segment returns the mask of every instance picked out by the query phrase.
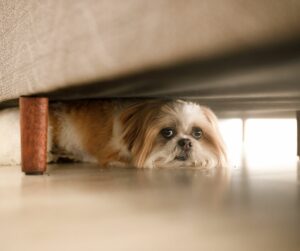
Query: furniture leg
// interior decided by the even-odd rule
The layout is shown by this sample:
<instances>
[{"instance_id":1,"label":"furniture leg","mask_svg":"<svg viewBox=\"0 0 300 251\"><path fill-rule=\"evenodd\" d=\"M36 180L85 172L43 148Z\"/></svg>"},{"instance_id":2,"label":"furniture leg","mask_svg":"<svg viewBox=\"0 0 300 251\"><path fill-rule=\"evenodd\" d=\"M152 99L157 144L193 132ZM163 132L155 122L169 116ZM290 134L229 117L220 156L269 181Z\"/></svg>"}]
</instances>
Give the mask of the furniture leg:
<instances>
[{"instance_id":1,"label":"furniture leg","mask_svg":"<svg viewBox=\"0 0 300 251\"><path fill-rule=\"evenodd\" d=\"M300 111L298 111L296 112L297 124L297 156L300 157Z\"/></svg>"},{"instance_id":2,"label":"furniture leg","mask_svg":"<svg viewBox=\"0 0 300 251\"><path fill-rule=\"evenodd\" d=\"M42 174L46 171L47 149L48 116L48 98L40 97L19 97L20 115L21 144L21 152L22 170L25 174L29 175L36 174Z\"/></svg>"}]
</instances>

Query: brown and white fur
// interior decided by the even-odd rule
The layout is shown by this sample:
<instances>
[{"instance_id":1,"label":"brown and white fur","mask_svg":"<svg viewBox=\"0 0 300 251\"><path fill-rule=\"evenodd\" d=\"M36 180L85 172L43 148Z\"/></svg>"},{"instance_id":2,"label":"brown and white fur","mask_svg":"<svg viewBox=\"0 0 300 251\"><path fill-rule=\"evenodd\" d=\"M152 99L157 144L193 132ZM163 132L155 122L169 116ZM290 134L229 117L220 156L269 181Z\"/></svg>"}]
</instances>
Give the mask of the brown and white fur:
<instances>
[{"instance_id":1,"label":"brown and white fur","mask_svg":"<svg viewBox=\"0 0 300 251\"><path fill-rule=\"evenodd\" d=\"M91 100L78 101L55 104L50 107L48 145L48 153L49 161L55 161L60 157L66 157L75 161L92 162L97 162L102 166L134 166L139 168L168 167L226 167L226 155L223 141L219 132L217 118L209 108L193 103L179 100L175 101L150 100L144 101ZM20 164L20 155L6 150L0 146L0 164ZM0 129L6 115L8 122L16 125L7 127L17 127L18 110L13 108L10 112L0 112ZM6 145L13 144L9 138L3 140L4 135L0 135L1 140L0 145ZM14 148L14 152L18 150L19 146L16 142Z\"/></svg>"}]
</instances>

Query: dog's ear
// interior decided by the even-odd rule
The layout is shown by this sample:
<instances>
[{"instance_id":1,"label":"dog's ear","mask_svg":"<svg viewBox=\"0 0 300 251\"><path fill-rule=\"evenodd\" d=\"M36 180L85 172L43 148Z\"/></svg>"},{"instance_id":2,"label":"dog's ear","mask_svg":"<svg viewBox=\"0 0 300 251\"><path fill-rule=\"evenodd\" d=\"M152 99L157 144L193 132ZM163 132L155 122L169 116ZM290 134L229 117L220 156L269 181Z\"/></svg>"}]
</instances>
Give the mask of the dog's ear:
<instances>
[{"instance_id":1,"label":"dog's ear","mask_svg":"<svg viewBox=\"0 0 300 251\"><path fill-rule=\"evenodd\" d=\"M217 117L216 116L212 110L207 107L201 105L201 109L207 120L209 124L205 129L205 137L210 145L212 146L215 152L218 157L218 165L221 167L225 167L228 165L227 160L226 148L223 139L219 130L218 121Z\"/></svg>"},{"instance_id":2,"label":"dog's ear","mask_svg":"<svg viewBox=\"0 0 300 251\"><path fill-rule=\"evenodd\" d=\"M157 121L159 112L161 105L159 102L143 102L130 105L128 108L123 111L120 117L121 122L124 126L125 130L123 133L123 139L133 156L133 164L137 167L143 167L146 160L153 148L155 140L159 131L159 127L155 126Z\"/></svg>"},{"instance_id":3,"label":"dog's ear","mask_svg":"<svg viewBox=\"0 0 300 251\"><path fill-rule=\"evenodd\" d=\"M215 130L219 131L218 126L218 119L214 112L209 108L205 106L201 106L201 109L206 118L210 124L214 129Z\"/></svg>"}]
</instances>

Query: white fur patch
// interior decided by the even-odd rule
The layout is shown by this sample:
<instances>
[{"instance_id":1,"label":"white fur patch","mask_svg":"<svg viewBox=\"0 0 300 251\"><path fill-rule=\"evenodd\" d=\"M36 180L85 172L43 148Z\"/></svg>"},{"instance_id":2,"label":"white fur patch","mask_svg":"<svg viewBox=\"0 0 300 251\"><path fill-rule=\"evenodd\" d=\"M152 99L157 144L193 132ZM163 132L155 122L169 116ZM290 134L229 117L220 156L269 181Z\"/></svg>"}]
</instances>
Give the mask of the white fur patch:
<instances>
[{"instance_id":1,"label":"white fur patch","mask_svg":"<svg viewBox=\"0 0 300 251\"><path fill-rule=\"evenodd\" d=\"M178 118L180 118L181 126L182 126L184 131L186 131L190 129L193 124L194 123L198 121L202 121L206 120L205 116L202 111L199 105L193 103L185 102L183 106L180 106L180 110L178 112Z\"/></svg>"},{"instance_id":2,"label":"white fur patch","mask_svg":"<svg viewBox=\"0 0 300 251\"><path fill-rule=\"evenodd\" d=\"M59 146L64 149L64 150L69 158L77 161L88 162L96 163L97 162L95 158L89 155L84 149L83 145L79 136L80 134L77 130L72 121L68 116L67 114L63 114L60 119L61 126L61 130L59 136L58 135Z\"/></svg>"},{"instance_id":3,"label":"white fur patch","mask_svg":"<svg viewBox=\"0 0 300 251\"><path fill-rule=\"evenodd\" d=\"M19 111L16 107L11 109L8 109L0 111L0 165L13 165L21 163L21 151L20 134L19 115Z\"/></svg>"},{"instance_id":4,"label":"white fur patch","mask_svg":"<svg viewBox=\"0 0 300 251\"><path fill-rule=\"evenodd\" d=\"M21 147L20 124L20 116L18 108L11 108L0 111L0 165L21 165ZM52 137L51 128L49 125L48 129L47 152L47 162L53 161L53 157L50 153L52 142Z\"/></svg>"},{"instance_id":5,"label":"white fur patch","mask_svg":"<svg viewBox=\"0 0 300 251\"><path fill-rule=\"evenodd\" d=\"M124 131L120 122L118 116L115 116L113 124L112 139L111 137L110 143L111 147L116 150L120 152L120 156L127 158L130 158L131 155L128 149L123 140L123 133Z\"/></svg>"}]
</instances>

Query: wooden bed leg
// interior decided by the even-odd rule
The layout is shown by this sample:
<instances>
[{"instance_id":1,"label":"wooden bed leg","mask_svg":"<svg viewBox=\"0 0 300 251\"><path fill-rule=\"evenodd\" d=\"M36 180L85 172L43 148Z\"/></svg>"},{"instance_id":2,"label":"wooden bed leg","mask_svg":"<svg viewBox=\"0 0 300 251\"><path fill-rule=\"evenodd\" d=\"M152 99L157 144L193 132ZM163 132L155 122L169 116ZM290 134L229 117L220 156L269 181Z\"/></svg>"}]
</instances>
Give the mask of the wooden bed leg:
<instances>
[{"instance_id":1,"label":"wooden bed leg","mask_svg":"<svg viewBox=\"0 0 300 251\"><path fill-rule=\"evenodd\" d=\"M300 111L298 111L296 112L297 122L297 156L300 157Z\"/></svg>"},{"instance_id":2,"label":"wooden bed leg","mask_svg":"<svg viewBox=\"0 0 300 251\"><path fill-rule=\"evenodd\" d=\"M21 152L22 170L25 174L30 175L42 174L46 171L47 153L47 142L48 120L48 98L40 97L19 97L20 117L21 143Z\"/></svg>"}]
</instances>

